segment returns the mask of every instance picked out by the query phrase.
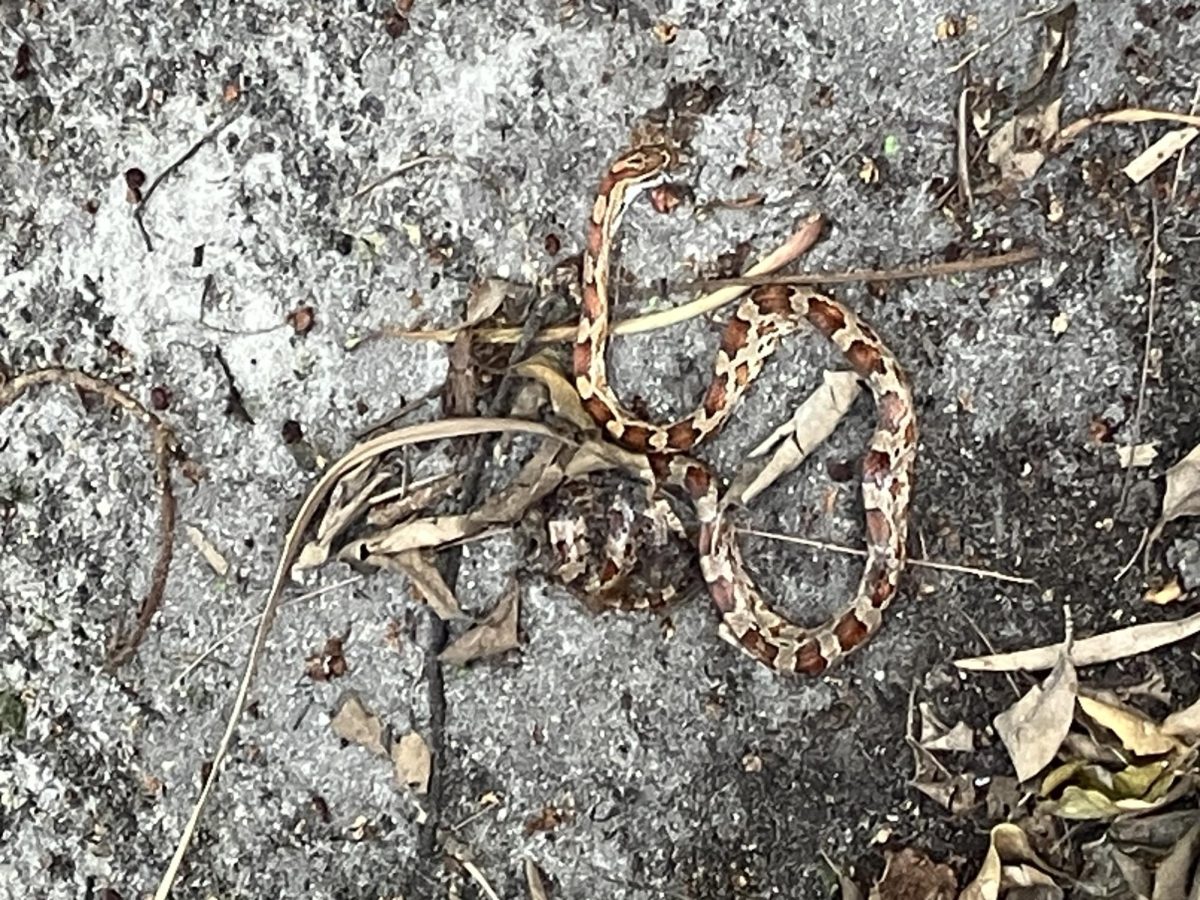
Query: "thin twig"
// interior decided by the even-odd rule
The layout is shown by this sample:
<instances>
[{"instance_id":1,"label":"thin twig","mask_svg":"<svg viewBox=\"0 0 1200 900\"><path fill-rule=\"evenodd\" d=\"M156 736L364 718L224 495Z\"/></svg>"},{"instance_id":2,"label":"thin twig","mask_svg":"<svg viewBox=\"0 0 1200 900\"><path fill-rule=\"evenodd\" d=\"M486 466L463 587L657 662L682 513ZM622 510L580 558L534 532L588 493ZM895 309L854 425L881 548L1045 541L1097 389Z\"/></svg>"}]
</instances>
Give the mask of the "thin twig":
<instances>
[{"instance_id":1,"label":"thin twig","mask_svg":"<svg viewBox=\"0 0 1200 900\"><path fill-rule=\"evenodd\" d=\"M245 103L236 103L233 107L228 111L183 154L159 173L153 180L148 188L142 193L134 211L133 217L141 233L148 252L155 250L143 220L145 209L150 199L161 183L197 154L201 148L212 140L241 114L244 108Z\"/></svg>"},{"instance_id":2,"label":"thin twig","mask_svg":"<svg viewBox=\"0 0 1200 900\"><path fill-rule=\"evenodd\" d=\"M968 116L967 101L976 88L968 86L961 90L957 108L957 142L956 146L957 184L960 197L969 217L973 207L973 197L970 180L970 159L967 120Z\"/></svg>"},{"instance_id":3,"label":"thin twig","mask_svg":"<svg viewBox=\"0 0 1200 900\"><path fill-rule=\"evenodd\" d=\"M971 575L1004 582L1037 586L1037 582L1032 579L974 567L917 559L908 559L910 565L938 570ZM826 551L861 557L867 556L866 551L858 548L788 535L776 532L745 528L738 528L740 533L796 544Z\"/></svg>"},{"instance_id":4,"label":"thin twig","mask_svg":"<svg viewBox=\"0 0 1200 900\"><path fill-rule=\"evenodd\" d=\"M950 276L1018 265L1038 260L1040 254L1037 248L1026 247L990 256L975 257L948 262L897 267L888 269L854 270L831 272L816 272L793 275L779 275L752 276L707 280L693 283L702 286L727 285L751 286L773 284L802 285L817 285L918 279ZM687 288L694 285L681 285Z\"/></svg>"},{"instance_id":5,"label":"thin twig","mask_svg":"<svg viewBox=\"0 0 1200 900\"><path fill-rule=\"evenodd\" d=\"M615 322L609 332L615 336L646 332L676 324L714 311L745 293L744 287L728 286L682 305ZM810 249L819 237L825 221L819 214L811 214L784 244L764 257L749 270L751 275L776 271ZM409 330L387 327L365 336L352 346L358 346L370 339L384 336L452 343L462 331L461 325L451 328L431 330ZM473 339L483 343L511 344L523 339L523 327L479 329L472 332ZM541 329L530 341L534 344L572 341L578 336L578 322L571 324Z\"/></svg>"},{"instance_id":6,"label":"thin twig","mask_svg":"<svg viewBox=\"0 0 1200 900\"><path fill-rule=\"evenodd\" d=\"M1140 439L1140 430L1150 366L1150 359L1158 296L1158 279L1160 257L1159 240L1159 220L1156 200L1151 194L1150 201L1151 227L1151 246L1148 277L1149 283L1148 306L1144 336L1142 361L1139 384L1131 430L1131 445L1136 447ZM1120 516L1126 504L1134 467L1131 465L1126 467L1122 482L1122 487L1114 517Z\"/></svg>"},{"instance_id":7,"label":"thin twig","mask_svg":"<svg viewBox=\"0 0 1200 900\"><path fill-rule=\"evenodd\" d=\"M234 637L249 627L259 622L262 616L261 612L246 619L226 632L198 655L169 685L170 690L176 689L198 668L210 657L224 646ZM354 575L333 584L325 586L283 601L279 605L280 607L295 605L324 595L364 580L365 575Z\"/></svg>"},{"instance_id":8,"label":"thin twig","mask_svg":"<svg viewBox=\"0 0 1200 900\"><path fill-rule=\"evenodd\" d=\"M1174 174L1171 188L1169 194L1170 203L1173 207L1177 194L1177 190L1183 171L1187 154L1188 146L1186 145L1180 149L1177 156ZM1198 84L1194 92L1192 102L1189 110L1190 114L1195 115L1200 104L1200 84Z\"/></svg>"},{"instance_id":9,"label":"thin twig","mask_svg":"<svg viewBox=\"0 0 1200 900\"><path fill-rule=\"evenodd\" d=\"M352 202L357 200L410 170L419 166L429 163L454 161L454 157L444 154L429 154L416 157L400 164L397 168L373 181L357 191L351 198Z\"/></svg>"},{"instance_id":10,"label":"thin twig","mask_svg":"<svg viewBox=\"0 0 1200 900\"><path fill-rule=\"evenodd\" d=\"M111 671L123 665L133 657L161 605L173 555L176 520L176 504L171 485L171 461L182 457L174 432L156 415L131 396L108 382L74 369L51 367L23 373L6 382L0 376L0 409L5 409L32 388L50 384L70 386L81 392L89 392L98 395L110 405L131 415L151 432L155 480L159 501L158 554L152 569L149 588L140 605L133 624L127 631L115 633L107 648L105 667Z\"/></svg>"}]
</instances>

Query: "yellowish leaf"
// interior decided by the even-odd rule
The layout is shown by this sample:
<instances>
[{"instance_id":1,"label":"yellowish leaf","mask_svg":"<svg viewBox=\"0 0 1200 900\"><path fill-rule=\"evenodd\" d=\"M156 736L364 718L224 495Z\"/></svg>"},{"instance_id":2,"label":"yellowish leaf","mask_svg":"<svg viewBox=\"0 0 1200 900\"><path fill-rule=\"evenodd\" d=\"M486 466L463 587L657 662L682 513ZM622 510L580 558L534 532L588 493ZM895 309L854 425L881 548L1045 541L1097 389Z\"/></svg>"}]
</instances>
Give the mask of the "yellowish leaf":
<instances>
[{"instance_id":1,"label":"yellowish leaf","mask_svg":"<svg viewBox=\"0 0 1200 900\"><path fill-rule=\"evenodd\" d=\"M1108 703L1098 699L1080 694L1078 698L1081 709L1094 721L1115 734L1125 748L1138 756L1150 756L1163 754L1184 749L1176 738L1163 734L1159 725L1143 714L1131 708Z\"/></svg>"}]
</instances>

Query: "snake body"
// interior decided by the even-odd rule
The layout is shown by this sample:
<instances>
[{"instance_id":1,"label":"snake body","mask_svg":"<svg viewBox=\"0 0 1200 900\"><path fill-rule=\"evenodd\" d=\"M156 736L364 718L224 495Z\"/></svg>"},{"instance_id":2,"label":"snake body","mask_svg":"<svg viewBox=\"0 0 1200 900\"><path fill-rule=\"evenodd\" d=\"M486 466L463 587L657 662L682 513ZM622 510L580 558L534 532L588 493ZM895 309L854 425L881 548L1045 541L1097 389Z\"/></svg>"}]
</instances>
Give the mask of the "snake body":
<instances>
[{"instance_id":1,"label":"snake body","mask_svg":"<svg viewBox=\"0 0 1200 900\"><path fill-rule=\"evenodd\" d=\"M603 176L588 220L582 265L581 314L573 355L575 384L585 409L610 439L632 451L646 454L660 483L682 488L694 504L699 524L697 542L702 576L721 618L721 636L774 671L819 674L862 645L880 628L883 611L894 597L905 560L908 510L917 435L912 393L900 363L875 332L850 309L832 297L804 288L775 285L758 287L742 300L723 330L711 381L698 408L669 425L645 421L624 408L608 382L605 358L610 324L609 285L614 243L623 214L640 193L664 183L676 158L666 146L649 146L628 151L613 162ZM784 337L808 324L832 342L873 394L879 418L862 461L861 484L866 524L866 563L852 601L817 627L805 627L780 614L761 596L745 566L734 529L722 507L717 479L709 466L687 454L720 429Z\"/></svg>"}]
</instances>

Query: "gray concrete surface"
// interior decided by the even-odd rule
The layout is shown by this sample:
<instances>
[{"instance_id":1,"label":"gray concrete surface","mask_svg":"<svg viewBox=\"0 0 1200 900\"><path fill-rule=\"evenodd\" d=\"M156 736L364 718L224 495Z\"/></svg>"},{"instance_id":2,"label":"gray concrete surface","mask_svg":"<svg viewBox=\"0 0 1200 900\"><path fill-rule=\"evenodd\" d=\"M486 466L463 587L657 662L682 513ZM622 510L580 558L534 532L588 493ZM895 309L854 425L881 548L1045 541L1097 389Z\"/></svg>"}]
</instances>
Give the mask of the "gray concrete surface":
<instances>
[{"instance_id":1,"label":"gray concrete surface","mask_svg":"<svg viewBox=\"0 0 1200 900\"><path fill-rule=\"evenodd\" d=\"M1096 130L1011 197L980 199L973 226L951 221L932 202L953 169L954 109L962 79L943 70L1027 9L1014 1L978 6L978 28L955 40L934 40L944 3L545 3L488 7L417 0L391 37L384 4L35 2L0 5L0 363L14 371L60 362L110 378L146 402L157 385L171 391L167 417L208 475L196 486L177 478L181 534L164 607L134 662L114 676L101 671L104 641L147 589L156 521L144 433L61 390L43 390L0 414L0 688L7 713L0 727L0 894L16 897L133 899L151 894L177 840L235 687L248 632L174 687L194 656L258 609L289 516L315 475L282 441L283 422L296 419L313 449L333 456L387 411L441 383L448 367L441 347L390 341L347 352L346 339L383 323L450 324L460 315L469 279L490 274L531 282L577 251L598 173L673 82L719 86L725 99L701 119L692 145L695 204L764 192L764 207L630 218L624 261L633 279L687 278L742 240L765 252L814 207L834 223L806 263L823 268L941 260L951 245L974 251L1037 243L1045 258L1019 271L838 292L869 317L912 371L923 420L914 553L1036 577L1039 589L914 569L884 631L859 657L824 681L783 681L757 669L717 639L713 612L699 601L679 611L668 639L653 618L593 615L542 581L524 583L520 655L448 674L444 820L502 898L522 897L521 860L536 859L558 898L817 898L829 883L821 853L871 874L881 866L880 830L963 866L979 850L983 811L957 820L910 789L903 716L910 690L980 728L988 747L964 764L981 773L1007 771L984 729L1009 696L1006 684L958 677L946 661L983 648L973 625L1002 647L1056 637L1065 600L1082 632L1157 614L1139 607L1139 573L1113 584L1158 503L1154 478L1199 439L1194 154L1183 169L1175 206L1157 189L1168 276L1152 344L1162 351L1161 375L1150 381L1141 436L1160 442L1160 461L1136 476L1130 502L1117 514L1122 478L1113 446L1089 441L1091 420L1105 417L1128 443L1145 327L1150 185L1131 187L1118 170L1160 129ZM398 732L428 727L422 654L406 624L420 619L400 578L382 576L284 610L254 690L254 702L175 897L482 897L459 864L416 853L419 809L379 760L331 734L330 712L353 689ZM1185 110L1193 97L1198 46L1194 7L1157 2L1083 5L1065 84L1064 119L1133 102ZM614 354L615 376L660 413L685 410L703 388L716 327L698 322L621 342ZM872 415L865 401L813 463L765 498L753 518L810 537L854 543L859 527L855 493L843 484L833 513L821 512L829 462L856 459ZM836 358L809 338L783 351L710 457L726 473ZM853 560L751 543L764 582L798 609L831 609L858 577ZM511 543L469 547L458 591L467 607L485 610L517 561ZM124 172L136 166L153 179L229 113L228 86L237 85L240 113L157 189L144 214L152 252L133 221ZM976 58L971 77L1020 82L1041 36L1030 21ZM323 684L304 677L304 659L347 628L348 676ZM181 531L197 527L233 564L217 578ZM255 422L229 416L218 349ZM1050 187L1066 204L1062 223L1046 223L1034 186ZM355 201L354 193L420 154L435 156ZM316 329L299 338L285 317L301 304L316 308ZM549 833L524 827L548 804L571 814ZM862 155L881 161L881 182L867 186L857 176ZM1184 654L1159 662L1180 679L1196 669ZM12 78L22 43L30 47L26 77ZM658 22L680 26L670 45L653 33ZM346 574L333 566L305 583L330 583ZM1181 539L1178 566L1197 564Z\"/></svg>"}]
</instances>

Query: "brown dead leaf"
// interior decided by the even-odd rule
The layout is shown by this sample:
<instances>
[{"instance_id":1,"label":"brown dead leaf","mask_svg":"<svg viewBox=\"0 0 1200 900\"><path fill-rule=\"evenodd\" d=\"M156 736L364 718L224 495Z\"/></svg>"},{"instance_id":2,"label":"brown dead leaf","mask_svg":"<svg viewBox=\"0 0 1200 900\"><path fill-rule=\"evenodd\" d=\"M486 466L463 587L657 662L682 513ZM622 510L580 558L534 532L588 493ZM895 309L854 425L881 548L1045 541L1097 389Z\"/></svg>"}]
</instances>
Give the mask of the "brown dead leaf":
<instances>
[{"instance_id":1,"label":"brown dead leaf","mask_svg":"<svg viewBox=\"0 0 1200 900\"><path fill-rule=\"evenodd\" d=\"M388 557L389 564L409 577L415 599L426 603L442 621L466 618L454 594L431 559L418 550L408 550Z\"/></svg>"},{"instance_id":2,"label":"brown dead leaf","mask_svg":"<svg viewBox=\"0 0 1200 900\"><path fill-rule=\"evenodd\" d=\"M432 762L431 752L420 734L412 731L393 743L390 754L394 772L397 782L411 789L419 796L427 793L430 778Z\"/></svg>"},{"instance_id":3,"label":"brown dead leaf","mask_svg":"<svg viewBox=\"0 0 1200 900\"><path fill-rule=\"evenodd\" d=\"M1077 699L1082 710L1088 717L1117 736L1123 747L1137 756L1155 756L1184 750L1183 745L1175 738L1164 733L1159 725L1139 711L1121 704L1081 693Z\"/></svg>"},{"instance_id":4,"label":"brown dead leaf","mask_svg":"<svg viewBox=\"0 0 1200 900\"><path fill-rule=\"evenodd\" d=\"M1200 613L1175 621L1141 624L1074 641L1069 652L1071 662L1077 666L1093 665L1122 659L1155 649L1191 637L1200 632ZM963 670L996 672L1011 671L1035 671L1051 668L1062 654L1063 644L1054 644L1014 652L956 660L954 664Z\"/></svg>"},{"instance_id":5,"label":"brown dead leaf","mask_svg":"<svg viewBox=\"0 0 1200 900\"><path fill-rule=\"evenodd\" d=\"M919 706L921 717L921 724L919 741L921 746L928 750L935 751L970 752L974 750L974 731L961 720L952 727L946 725L935 713L930 703L922 702Z\"/></svg>"},{"instance_id":6,"label":"brown dead leaf","mask_svg":"<svg viewBox=\"0 0 1200 900\"><path fill-rule=\"evenodd\" d=\"M1148 540L1152 543L1160 536L1166 524L1177 518L1200 515L1200 445L1197 445L1189 454L1169 469L1166 474L1166 489L1160 519L1154 527Z\"/></svg>"},{"instance_id":7,"label":"brown dead leaf","mask_svg":"<svg viewBox=\"0 0 1200 900\"><path fill-rule=\"evenodd\" d=\"M959 895L959 900L997 900L1012 889L1041 887L1054 888L1056 883L1047 872L1052 871L1034 853L1024 832L1016 824L1002 823L992 828L988 850L978 875Z\"/></svg>"},{"instance_id":8,"label":"brown dead leaf","mask_svg":"<svg viewBox=\"0 0 1200 900\"><path fill-rule=\"evenodd\" d=\"M1184 591L1177 577L1172 577L1167 583L1156 589L1147 590L1143 597L1146 602L1156 605L1165 605L1176 602L1184 596Z\"/></svg>"},{"instance_id":9,"label":"brown dead leaf","mask_svg":"<svg viewBox=\"0 0 1200 900\"><path fill-rule=\"evenodd\" d=\"M549 832L554 830L561 824L568 823L573 820L573 812L569 809L564 809L553 805L547 804L538 812L527 819L524 825L525 835L531 835L538 832Z\"/></svg>"},{"instance_id":10,"label":"brown dead leaf","mask_svg":"<svg viewBox=\"0 0 1200 900\"><path fill-rule=\"evenodd\" d=\"M472 628L451 643L438 657L442 662L453 665L464 665L471 661L500 654L518 647L519 595L518 586L514 581L497 602L491 613L478 625Z\"/></svg>"},{"instance_id":11,"label":"brown dead leaf","mask_svg":"<svg viewBox=\"0 0 1200 900\"><path fill-rule=\"evenodd\" d=\"M871 890L868 900L954 900L957 890L957 880L950 866L934 862L919 851L907 847L897 852L888 854L884 873Z\"/></svg>"},{"instance_id":12,"label":"brown dead leaf","mask_svg":"<svg viewBox=\"0 0 1200 900\"><path fill-rule=\"evenodd\" d=\"M1052 761L1068 732L1073 720L1077 689L1077 679L1074 667L1063 653L1057 664L1042 685L1036 685L1010 708L996 716L993 723L1013 762L1018 779L1023 782L1037 774Z\"/></svg>"},{"instance_id":13,"label":"brown dead leaf","mask_svg":"<svg viewBox=\"0 0 1200 900\"><path fill-rule=\"evenodd\" d=\"M345 635L339 636L335 635L328 638L321 652L310 656L306 660L306 673L309 678L318 682L326 682L345 675L349 669L344 653L344 647Z\"/></svg>"},{"instance_id":14,"label":"brown dead leaf","mask_svg":"<svg viewBox=\"0 0 1200 900\"><path fill-rule=\"evenodd\" d=\"M464 325L469 327L480 323L494 315L506 298L509 286L508 282L498 278L485 278L484 280L471 286L467 302L466 315Z\"/></svg>"},{"instance_id":15,"label":"brown dead leaf","mask_svg":"<svg viewBox=\"0 0 1200 900\"><path fill-rule=\"evenodd\" d=\"M996 128L987 141L987 161L997 167L999 184L1003 186L1015 185L1026 181L1036 174L1048 155L1049 148L1059 131L1062 98L1059 97L1042 107L1023 112Z\"/></svg>"},{"instance_id":16,"label":"brown dead leaf","mask_svg":"<svg viewBox=\"0 0 1200 900\"><path fill-rule=\"evenodd\" d=\"M383 742L384 726L380 718L368 710L356 694L351 693L345 696L331 721L331 726L335 734L343 740L362 746L374 754L381 756L388 756Z\"/></svg>"}]
</instances>

